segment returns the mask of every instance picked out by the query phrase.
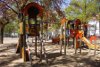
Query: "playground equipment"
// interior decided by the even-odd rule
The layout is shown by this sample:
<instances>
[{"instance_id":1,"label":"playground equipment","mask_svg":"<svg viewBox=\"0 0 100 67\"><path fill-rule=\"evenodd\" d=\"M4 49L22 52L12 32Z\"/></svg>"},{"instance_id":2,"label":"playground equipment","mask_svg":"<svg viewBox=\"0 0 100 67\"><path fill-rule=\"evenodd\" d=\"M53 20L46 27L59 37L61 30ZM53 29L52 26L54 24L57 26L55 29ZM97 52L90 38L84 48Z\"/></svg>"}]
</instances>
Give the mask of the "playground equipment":
<instances>
[{"instance_id":1,"label":"playground equipment","mask_svg":"<svg viewBox=\"0 0 100 67\"><path fill-rule=\"evenodd\" d=\"M63 30L61 34L62 38L61 36L60 39L63 43L64 42L65 47L64 51L66 54L66 43L68 47L69 43L69 39L72 38L73 38L73 46L75 49L75 54L78 46L79 47L80 44L78 40L80 39L78 38L76 38L76 33L77 35L78 30L80 30L81 26L81 21L78 19L73 20L69 20L68 22L64 24L65 20L63 18L61 21L62 26L61 24L61 27L64 27L64 32ZM66 26L67 23L67 28ZM62 47L62 46L61 45L61 47ZM62 51L62 48L61 49Z\"/></svg>"},{"instance_id":2,"label":"playground equipment","mask_svg":"<svg viewBox=\"0 0 100 67\"><path fill-rule=\"evenodd\" d=\"M89 49L94 49L95 50L94 53L95 54L97 49L99 49L100 47L100 46L95 44L96 43L92 43L92 41L96 41L97 37L96 36L92 36L90 37L90 41L85 37L84 36L84 32L80 30L82 30L81 23L82 22L78 19L75 19L77 20L71 21L69 20L67 24L67 31L66 30L67 34L67 42L66 40L68 46L69 44L69 38L73 38L73 45L75 49L75 55L77 53L77 49L80 48L80 54L81 52L81 45L82 45L81 41L83 41ZM69 28L68 26L69 24L70 26ZM70 31L69 32L69 30L70 30ZM85 36L86 36L86 35L85 34Z\"/></svg>"},{"instance_id":3,"label":"playground equipment","mask_svg":"<svg viewBox=\"0 0 100 67\"><path fill-rule=\"evenodd\" d=\"M37 36L39 36L40 25L38 24L37 23L37 18L38 16L42 17L43 10L42 6L41 6L37 3L33 2L28 4L23 8L22 8L21 12L22 16L22 19L20 25L20 33L19 42L17 46L17 50L16 53L20 53L20 55L23 59L25 61L29 61L30 56L29 55L29 50L28 49L30 48L27 47L26 40L26 33L31 36L34 36L35 38L35 53L37 56ZM26 16L28 16L28 24L26 24L25 17ZM31 24L30 19L33 19L35 22L35 24ZM42 51L42 48L41 49Z\"/></svg>"},{"instance_id":4,"label":"playground equipment","mask_svg":"<svg viewBox=\"0 0 100 67\"><path fill-rule=\"evenodd\" d=\"M75 54L78 47L82 48L80 46L81 42L78 37L77 39L76 37L77 33L81 28L81 23L80 19L76 19L74 20L69 20L67 23L66 33L66 37L67 41L65 42L67 42L67 46L69 46L69 39L72 38L73 40L73 46L75 49Z\"/></svg>"},{"instance_id":5,"label":"playground equipment","mask_svg":"<svg viewBox=\"0 0 100 67\"><path fill-rule=\"evenodd\" d=\"M77 39L78 37L89 47L87 48L94 49L99 49L100 47L99 45L94 44L93 45L91 41L94 40L96 40L96 38L97 37L93 36L90 38L90 42L86 37L83 36L84 32L82 31L78 31L77 35Z\"/></svg>"}]
</instances>

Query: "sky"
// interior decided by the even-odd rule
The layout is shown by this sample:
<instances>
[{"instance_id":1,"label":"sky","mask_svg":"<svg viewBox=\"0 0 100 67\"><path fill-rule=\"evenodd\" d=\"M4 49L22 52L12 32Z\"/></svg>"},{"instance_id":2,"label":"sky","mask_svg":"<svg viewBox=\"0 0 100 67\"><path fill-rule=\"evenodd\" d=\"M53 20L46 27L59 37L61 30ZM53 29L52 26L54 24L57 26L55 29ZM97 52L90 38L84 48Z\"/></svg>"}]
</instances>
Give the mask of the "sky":
<instances>
[{"instance_id":1,"label":"sky","mask_svg":"<svg viewBox=\"0 0 100 67\"><path fill-rule=\"evenodd\" d=\"M69 6L71 0L64 0L66 4L64 4L62 5L62 9L64 9Z\"/></svg>"}]
</instances>

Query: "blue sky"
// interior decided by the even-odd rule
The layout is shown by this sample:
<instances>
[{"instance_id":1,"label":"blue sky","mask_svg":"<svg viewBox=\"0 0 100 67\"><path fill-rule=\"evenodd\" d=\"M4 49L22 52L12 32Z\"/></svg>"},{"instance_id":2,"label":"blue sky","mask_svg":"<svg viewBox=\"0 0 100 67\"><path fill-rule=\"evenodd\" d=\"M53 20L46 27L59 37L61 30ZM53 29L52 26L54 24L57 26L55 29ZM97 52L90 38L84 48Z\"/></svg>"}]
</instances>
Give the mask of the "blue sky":
<instances>
[{"instance_id":1,"label":"blue sky","mask_svg":"<svg viewBox=\"0 0 100 67\"><path fill-rule=\"evenodd\" d=\"M62 5L62 9L66 9L64 8L68 7L68 5L69 5L71 0L64 0L66 4L64 4Z\"/></svg>"}]
</instances>

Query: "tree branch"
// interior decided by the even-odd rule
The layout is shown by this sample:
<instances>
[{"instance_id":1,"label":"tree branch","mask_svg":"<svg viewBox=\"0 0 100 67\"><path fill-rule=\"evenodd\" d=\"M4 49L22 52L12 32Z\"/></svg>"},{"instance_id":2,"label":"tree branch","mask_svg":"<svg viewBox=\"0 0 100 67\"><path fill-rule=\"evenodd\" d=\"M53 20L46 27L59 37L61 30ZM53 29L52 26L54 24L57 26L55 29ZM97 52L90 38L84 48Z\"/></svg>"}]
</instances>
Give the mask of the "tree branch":
<instances>
[{"instance_id":1,"label":"tree branch","mask_svg":"<svg viewBox=\"0 0 100 67\"><path fill-rule=\"evenodd\" d=\"M18 14L18 12L16 11L10 6L5 2L1 0L2 4L3 3L15 13Z\"/></svg>"},{"instance_id":2,"label":"tree branch","mask_svg":"<svg viewBox=\"0 0 100 67\"><path fill-rule=\"evenodd\" d=\"M6 23L3 24L4 26L9 23L10 23L8 18L6 17L3 18L6 20Z\"/></svg>"},{"instance_id":3,"label":"tree branch","mask_svg":"<svg viewBox=\"0 0 100 67\"><path fill-rule=\"evenodd\" d=\"M19 5L17 0L14 0L16 3L18 10L19 12L20 10Z\"/></svg>"},{"instance_id":4,"label":"tree branch","mask_svg":"<svg viewBox=\"0 0 100 67\"><path fill-rule=\"evenodd\" d=\"M21 8L21 9L25 7L28 1L29 0L26 0L22 7Z\"/></svg>"}]
</instances>

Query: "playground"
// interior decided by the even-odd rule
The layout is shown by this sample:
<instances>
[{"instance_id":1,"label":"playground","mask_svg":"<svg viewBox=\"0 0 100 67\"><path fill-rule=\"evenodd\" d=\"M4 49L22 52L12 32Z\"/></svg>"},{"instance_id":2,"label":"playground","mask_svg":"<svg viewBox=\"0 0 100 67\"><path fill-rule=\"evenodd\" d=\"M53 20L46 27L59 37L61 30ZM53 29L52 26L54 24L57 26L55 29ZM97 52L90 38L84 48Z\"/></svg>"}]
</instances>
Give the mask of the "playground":
<instances>
[{"instance_id":1,"label":"playground","mask_svg":"<svg viewBox=\"0 0 100 67\"><path fill-rule=\"evenodd\" d=\"M100 67L100 10L100 2L99 0L93 1L81 0L83 1L73 0L72 1L66 0L67 1L61 0L58 1L54 0L49 0L50 2L43 0L36 0L30 1L32 0L21 0L23 1L15 0L10 2L10 0L1 0L0 3L0 67ZM64 3L66 4L68 5L64 5ZM72 7L74 6L75 8Z\"/></svg>"}]
</instances>

